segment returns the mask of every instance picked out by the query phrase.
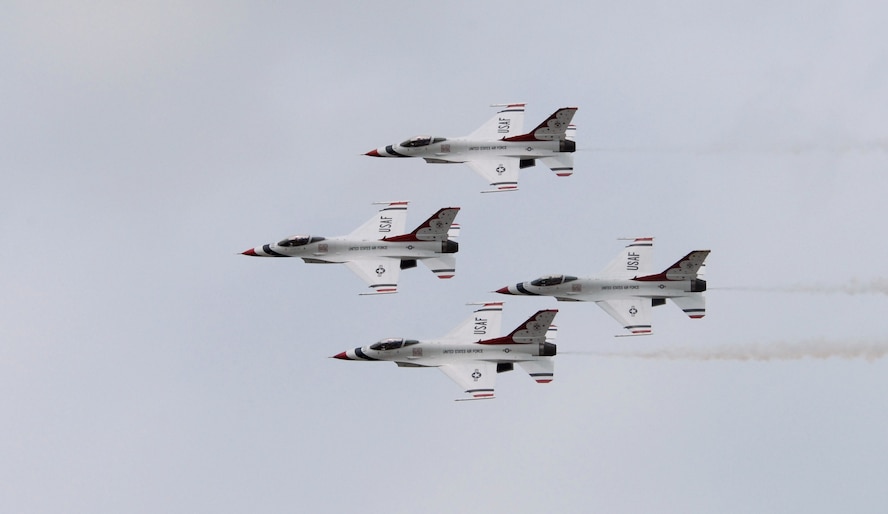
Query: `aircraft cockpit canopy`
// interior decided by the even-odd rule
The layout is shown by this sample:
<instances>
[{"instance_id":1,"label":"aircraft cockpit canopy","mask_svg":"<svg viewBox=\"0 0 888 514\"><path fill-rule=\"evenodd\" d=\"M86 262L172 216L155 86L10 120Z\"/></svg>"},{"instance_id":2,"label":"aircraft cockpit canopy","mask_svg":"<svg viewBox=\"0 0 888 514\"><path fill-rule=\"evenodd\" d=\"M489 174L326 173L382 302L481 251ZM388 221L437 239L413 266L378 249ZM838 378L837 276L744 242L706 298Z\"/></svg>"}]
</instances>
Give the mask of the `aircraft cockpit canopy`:
<instances>
[{"instance_id":1,"label":"aircraft cockpit canopy","mask_svg":"<svg viewBox=\"0 0 888 514\"><path fill-rule=\"evenodd\" d=\"M563 283L573 281L578 279L574 276L564 275L547 275L534 280L531 283L531 285L541 287L559 285Z\"/></svg>"},{"instance_id":2,"label":"aircraft cockpit canopy","mask_svg":"<svg viewBox=\"0 0 888 514\"><path fill-rule=\"evenodd\" d=\"M420 341L414 340L409 340L398 338L390 338L388 339L384 339L371 345L369 349L376 350L392 350L417 344Z\"/></svg>"},{"instance_id":3,"label":"aircraft cockpit canopy","mask_svg":"<svg viewBox=\"0 0 888 514\"><path fill-rule=\"evenodd\" d=\"M426 146L430 144L439 143L447 140L444 138L440 137L422 136L416 136L402 142L400 146L410 148L414 148Z\"/></svg>"},{"instance_id":4,"label":"aircraft cockpit canopy","mask_svg":"<svg viewBox=\"0 0 888 514\"><path fill-rule=\"evenodd\" d=\"M321 241L325 239L324 237L314 236L294 236L278 242L278 246L283 247L293 247L302 246L307 244L316 242Z\"/></svg>"}]
</instances>

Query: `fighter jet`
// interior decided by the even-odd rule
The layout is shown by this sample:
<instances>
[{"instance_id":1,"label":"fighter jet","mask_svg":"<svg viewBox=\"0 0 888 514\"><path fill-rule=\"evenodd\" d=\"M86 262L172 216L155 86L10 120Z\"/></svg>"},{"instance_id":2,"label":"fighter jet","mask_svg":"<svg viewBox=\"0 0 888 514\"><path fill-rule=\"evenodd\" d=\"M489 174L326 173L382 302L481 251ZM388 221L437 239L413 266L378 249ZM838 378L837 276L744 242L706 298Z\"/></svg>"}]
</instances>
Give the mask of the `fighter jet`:
<instances>
[{"instance_id":1,"label":"fighter jet","mask_svg":"<svg viewBox=\"0 0 888 514\"><path fill-rule=\"evenodd\" d=\"M437 339L425 341L399 338L385 339L370 345L347 350L332 357L337 359L363 361L393 361L400 367L437 367L464 389L466 396L457 400L493 399L497 373L512 371L516 362L538 383L550 383L554 377L554 358L557 346L547 340L547 336L554 339L554 328L551 324L558 310L540 310L506 336L500 337L502 302L485 303L463 322L446 335Z\"/></svg>"},{"instance_id":2,"label":"fighter jet","mask_svg":"<svg viewBox=\"0 0 888 514\"><path fill-rule=\"evenodd\" d=\"M698 273L710 251L706 250L692 251L660 273L650 274L653 245L653 238L636 238L597 276L585 278L567 275L547 275L531 281L501 288L495 292L512 295L553 296L560 301L591 301L596 303L631 333L623 335L648 335L652 333L651 318L651 308L665 303L668 297L691 318L696 319L705 316L705 298L702 294L707 288L706 281L698 277Z\"/></svg>"},{"instance_id":3,"label":"fighter jet","mask_svg":"<svg viewBox=\"0 0 888 514\"><path fill-rule=\"evenodd\" d=\"M244 251L243 255L266 257L297 257L308 263L343 263L367 283L373 292L363 294L384 294L397 293L399 270L417 267L417 261L422 261L438 278L449 279L455 275L455 254L458 250L458 243L448 238L458 236L459 226L453 223L459 207L447 207L439 210L410 233L403 233L406 222L407 201L384 202L384 207L372 218L348 235L335 237L299 235Z\"/></svg>"},{"instance_id":4,"label":"fighter jet","mask_svg":"<svg viewBox=\"0 0 888 514\"><path fill-rule=\"evenodd\" d=\"M560 108L529 133L522 133L525 103L492 105L503 108L487 122L467 136L453 137L415 136L403 142L372 150L364 155L376 157L420 157L429 163L465 163L490 182L492 189L483 192L517 191L518 175L520 169L534 166L538 159L561 177L572 175L574 165L573 153L576 149L574 138L576 127L570 124L577 107Z\"/></svg>"}]
</instances>

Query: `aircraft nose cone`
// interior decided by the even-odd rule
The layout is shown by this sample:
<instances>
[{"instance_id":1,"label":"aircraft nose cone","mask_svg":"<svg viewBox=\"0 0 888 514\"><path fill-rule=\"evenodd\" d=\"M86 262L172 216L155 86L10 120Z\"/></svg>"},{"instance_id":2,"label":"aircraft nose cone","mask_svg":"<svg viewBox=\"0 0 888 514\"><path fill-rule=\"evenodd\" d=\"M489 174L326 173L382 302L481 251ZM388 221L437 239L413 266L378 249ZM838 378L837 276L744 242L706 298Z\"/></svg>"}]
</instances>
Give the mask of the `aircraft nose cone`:
<instances>
[{"instance_id":1,"label":"aircraft nose cone","mask_svg":"<svg viewBox=\"0 0 888 514\"><path fill-rule=\"evenodd\" d=\"M337 354L332 357L334 358L344 360L352 360L347 356L345 351L344 351Z\"/></svg>"},{"instance_id":2,"label":"aircraft nose cone","mask_svg":"<svg viewBox=\"0 0 888 514\"><path fill-rule=\"evenodd\" d=\"M381 157L377 149L374 149L370 151L364 154L367 156L380 157Z\"/></svg>"},{"instance_id":3,"label":"aircraft nose cone","mask_svg":"<svg viewBox=\"0 0 888 514\"><path fill-rule=\"evenodd\" d=\"M251 248L247 250L243 252L242 251L242 255L254 256L258 256L253 248Z\"/></svg>"},{"instance_id":4,"label":"aircraft nose cone","mask_svg":"<svg viewBox=\"0 0 888 514\"><path fill-rule=\"evenodd\" d=\"M509 291L509 290L508 286L504 287L503 287L495 291L496 293L512 295L510 294L514 294Z\"/></svg>"}]
</instances>

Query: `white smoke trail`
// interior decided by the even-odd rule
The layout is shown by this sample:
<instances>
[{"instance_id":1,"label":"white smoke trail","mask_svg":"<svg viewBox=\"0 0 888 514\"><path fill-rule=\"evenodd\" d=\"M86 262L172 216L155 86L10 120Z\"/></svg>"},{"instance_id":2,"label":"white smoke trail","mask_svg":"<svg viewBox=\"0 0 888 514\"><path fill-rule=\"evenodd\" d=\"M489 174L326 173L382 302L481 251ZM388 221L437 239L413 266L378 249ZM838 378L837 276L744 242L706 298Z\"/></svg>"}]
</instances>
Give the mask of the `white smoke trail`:
<instances>
[{"instance_id":1,"label":"white smoke trail","mask_svg":"<svg viewBox=\"0 0 888 514\"><path fill-rule=\"evenodd\" d=\"M877 278L865 281L861 281L854 279L842 284L798 284L785 286L765 287L714 287L708 288L714 290L727 290L761 292L792 293L808 293L831 294L841 293L850 295L867 294L883 294L888 295L888 279L884 278Z\"/></svg>"},{"instance_id":2,"label":"white smoke trail","mask_svg":"<svg viewBox=\"0 0 888 514\"><path fill-rule=\"evenodd\" d=\"M559 352L559 355L567 354L659 360L731 361L775 361L840 358L845 359L863 359L872 362L888 355L888 341L865 341L849 342L814 339L795 343L784 342L733 344L705 347L675 347L653 350L622 352Z\"/></svg>"},{"instance_id":3,"label":"white smoke trail","mask_svg":"<svg viewBox=\"0 0 888 514\"><path fill-rule=\"evenodd\" d=\"M644 147L581 147L577 151L587 151L603 153L619 153L674 154L684 153L703 154L776 154L797 155L805 153L849 154L854 153L860 154L877 152L881 153L888 152L888 140L862 140L854 141L822 143L812 142L793 142L766 144L715 144L702 146Z\"/></svg>"}]
</instances>

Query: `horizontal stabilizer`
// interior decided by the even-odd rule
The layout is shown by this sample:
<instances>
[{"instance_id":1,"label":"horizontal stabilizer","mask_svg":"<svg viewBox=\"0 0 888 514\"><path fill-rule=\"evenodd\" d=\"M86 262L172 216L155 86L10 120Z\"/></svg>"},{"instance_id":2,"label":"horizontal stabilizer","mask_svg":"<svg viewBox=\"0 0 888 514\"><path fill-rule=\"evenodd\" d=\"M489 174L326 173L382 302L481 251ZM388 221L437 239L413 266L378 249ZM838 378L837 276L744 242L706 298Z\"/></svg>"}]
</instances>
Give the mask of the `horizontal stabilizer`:
<instances>
[{"instance_id":1,"label":"horizontal stabilizer","mask_svg":"<svg viewBox=\"0 0 888 514\"><path fill-rule=\"evenodd\" d=\"M437 257L421 259L421 260L439 279L447 279L452 278L455 274L455 256L452 254L443 254Z\"/></svg>"},{"instance_id":2,"label":"horizontal stabilizer","mask_svg":"<svg viewBox=\"0 0 888 514\"><path fill-rule=\"evenodd\" d=\"M691 319L698 319L704 317L706 312L705 305L705 296L702 294L693 294L689 296L675 297L670 298L673 302L687 314Z\"/></svg>"},{"instance_id":3,"label":"horizontal stabilizer","mask_svg":"<svg viewBox=\"0 0 888 514\"><path fill-rule=\"evenodd\" d=\"M554 378L554 359L551 357L543 357L538 360L526 361L522 361L518 363L537 383L550 383Z\"/></svg>"},{"instance_id":4,"label":"horizontal stabilizer","mask_svg":"<svg viewBox=\"0 0 888 514\"><path fill-rule=\"evenodd\" d=\"M574 157L572 153L560 153L553 156L539 159L542 163L548 167L560 177L565 177L573 174L574 166Z\"/></svg>"}]
</instances>

